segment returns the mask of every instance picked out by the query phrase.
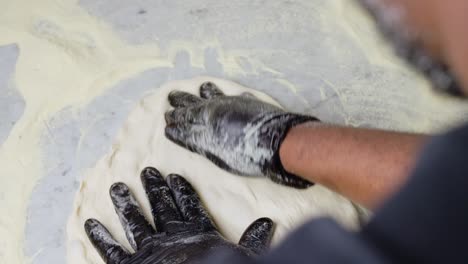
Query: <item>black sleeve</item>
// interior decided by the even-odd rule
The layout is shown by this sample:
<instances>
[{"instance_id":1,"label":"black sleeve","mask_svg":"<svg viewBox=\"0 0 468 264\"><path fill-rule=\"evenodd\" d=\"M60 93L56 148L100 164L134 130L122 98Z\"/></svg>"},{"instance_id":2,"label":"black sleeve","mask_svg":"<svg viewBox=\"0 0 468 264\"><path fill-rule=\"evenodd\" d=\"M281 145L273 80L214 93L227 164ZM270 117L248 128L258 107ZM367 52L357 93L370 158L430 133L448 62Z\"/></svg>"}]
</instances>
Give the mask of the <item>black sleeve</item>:
<instances>
[{"instance_id":1,"label":"black sleeve","mask_svg":"<svg viewBox=\"0 0 468 264\"><path fill-rule=\"evenodd\" d=\"M421 158L407 184L378 211L370 222L358 233L347 232L331 220L325 219L314 220L303 226L292 234L280 245L258 259L248 259L230 252L220 252L215 256L206 260L205 264L223 263L228 264L238 264L315 263L319 264L352 263L468 263L468 125L442 136L435 137L424 150Z\"/></svg>"},{"instance_id":2,"label":"black sleeve","mask_svg":"<svg viewBox=\"0 0 468 264\"><path fill-rule=\"evenodd\" d=\"M331 264L354 263L358 264L369 263L376 263L380 264L387 263L377 251L373 251L359 235L345 230L332 220L323 218L314 220L304 225L288 237L285 241L265 255L256 259L251 259L238 255L231 251L226 251L220 252L203 262L205 264L266 264L295 263L299 264L322 263Z\"/></svg>"},{"instance_id":3,"label":"black sleeve","mask_svg":"<svg viewBox=\"0 0 468 264\"><path fill-rule=\"evenodd\" d=\"M379 246L379 250L395 262L404 263L468 263L468 125L441 136L435 137L424 150L420 160L412 176L407 184L377 212L372 220L362 231L363 235L372 243Z\"/></svg>"}]
</instances>

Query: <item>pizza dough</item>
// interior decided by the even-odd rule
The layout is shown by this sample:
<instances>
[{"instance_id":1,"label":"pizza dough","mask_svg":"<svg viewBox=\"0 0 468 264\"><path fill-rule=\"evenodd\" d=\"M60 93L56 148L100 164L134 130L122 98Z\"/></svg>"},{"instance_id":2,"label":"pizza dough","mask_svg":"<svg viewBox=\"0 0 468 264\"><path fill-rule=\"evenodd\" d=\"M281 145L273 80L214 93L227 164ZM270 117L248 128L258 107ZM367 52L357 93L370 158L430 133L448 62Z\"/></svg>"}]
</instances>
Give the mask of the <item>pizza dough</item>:
<instances>
[{"instance_id":1,"label":"pizza dough","mask_svg":"<svg viewBox=\"0 0 468 264\"><path fill-rule=\"evenodd\" d=\"M116 182L123 182L127 184L140 204L147 218L152 222L149 204L140 181L140 171L147 166L153 166L160 170L164 176L170 173L177 173L183 176L193 184L221 231L229 240L236 242L246 227L257 218L265 216L272 218L277 225L273 243L276 243L290 231L308 219L325 215L330 216L349 228L356 228L358 224L358 214L351 202L321 186L317 185L305 190L298 190L278 185L265 178L257 178L236 176L221 170L203 157L179 147L165 138L164 133L165 124L164 113L171 108L166 98L169 92L176 89L198 94L199 85L206 81L214 81L227 95L235 95L247 91L268 102L278 105L275 101L266 95L228 81L205 77L200 77L192 80L171 82L158 89L154 94L144 98L130 115L126 123L119 133L110 151L91 169L87 171L76 196L73 210L68 222L67 257L69 263L103 263L84 232L83 225L87 218L96 218L106 226L116 239L129 249L129 245L109 197L109 187Z\"/></svg>"}]
</instances>

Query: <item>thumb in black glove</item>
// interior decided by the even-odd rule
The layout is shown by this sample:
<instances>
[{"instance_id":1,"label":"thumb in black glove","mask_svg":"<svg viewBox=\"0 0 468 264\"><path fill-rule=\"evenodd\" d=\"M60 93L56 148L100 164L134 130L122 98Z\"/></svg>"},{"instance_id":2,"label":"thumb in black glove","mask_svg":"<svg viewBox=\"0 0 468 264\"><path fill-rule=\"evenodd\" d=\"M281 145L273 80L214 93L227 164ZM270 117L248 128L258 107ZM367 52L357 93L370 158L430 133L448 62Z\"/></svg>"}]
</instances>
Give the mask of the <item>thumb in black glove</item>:
<instances>
[{"instance_id":1,"label":"thumb in black glove","mask_svg":"<svg viewBox=\"0 0 468 264\"><path fill-rule=\"evenodd\" d=\"M220 249L229 249L248 256L254 256L263 252L268 248L273 232L273 222L267 218L261 218L253 222L246 230L236 245L224 239L217 229L193 188L183 177L174 174L167 176L167 183L155 168L146 168L140 176L150 202L156 231L150 224L143 215L138 204L127 186L123 183L115 183L110 190L110 196L130 244L135 252L134 254L129 252L115 240L109 232L98 220L88 219L85 223L85 230L90 240L105 262L109 264L166 264L195 263L204 256Z\"/></svg>"},{"instance_id":2,"label":"thumb in black glove","mask_svg":"<svg viewBox=\"0 0 468 264\"><path fill-rule=\"evenodd\" d=\"M200 97L185 92L177 91L170 92L169 102L175 109L165 114L167 126L165 131L167 138L181 146L204 156L220 167L235 174L251 176L266 176L277 183L298 188L305 188L313 184L288 172L282 166L279 155L279 148L289 129L299 124L310 121L319 121L313 117L289 113L278 107L261 101L248 92L238 96L226 96L214 83L208 82L201 85L200 90Z\"/></svg>"}]
</instances>

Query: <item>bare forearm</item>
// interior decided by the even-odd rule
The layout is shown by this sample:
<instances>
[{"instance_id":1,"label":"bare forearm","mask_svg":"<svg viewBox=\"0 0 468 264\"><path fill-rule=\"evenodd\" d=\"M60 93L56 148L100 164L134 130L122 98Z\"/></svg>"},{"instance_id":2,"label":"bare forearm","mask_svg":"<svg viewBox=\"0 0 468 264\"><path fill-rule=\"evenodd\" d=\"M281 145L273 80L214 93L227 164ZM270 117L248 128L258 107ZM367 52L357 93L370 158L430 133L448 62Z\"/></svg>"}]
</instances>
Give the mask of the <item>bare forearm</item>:
<instances>
[{"instance_id":1,"label":"bare forearm","mask_svg":"<svg viewBox=\"0 0 468 264\"><path fill-rule=\"evenodd\" d=\"M283 166L288 171L334 190L349 198L370 208L376 207L399 187L406 180L421 147L427 137L422 135L375 130L356 128L332 126L321 123L309 123L292 128L280 148L280 155Z\"/></svg>"}]
</instances>

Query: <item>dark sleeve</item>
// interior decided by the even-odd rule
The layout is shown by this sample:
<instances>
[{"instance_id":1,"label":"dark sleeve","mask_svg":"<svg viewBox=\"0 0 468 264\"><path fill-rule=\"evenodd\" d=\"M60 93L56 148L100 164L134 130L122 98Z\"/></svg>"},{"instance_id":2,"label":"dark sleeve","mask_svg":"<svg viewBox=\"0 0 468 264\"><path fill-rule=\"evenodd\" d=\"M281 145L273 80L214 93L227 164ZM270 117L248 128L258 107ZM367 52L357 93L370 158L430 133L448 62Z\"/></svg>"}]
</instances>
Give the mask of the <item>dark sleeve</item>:
<instances>
[{"instance_id":1,"label":"dark sleeve","mask_svg":"<svg viewBox=\"0 0 468 264\"><path fill-rule=\"evenodd\" d=\"M441 136L435 137L425 149L408 183L376 213L374 217L362 232L365 238L370 242L378 246L380 251L397 263L468 263L468 125Z\"/></svg>"},{"instance_id":2,"label":"dark sleeve","mask_svg":"<svg viewBox=\"0 0 468 264\"><path fill-rule=\"evenodd\" d=\"M407 184L378 211L360 233L347 232L331 220L325 219L314 220L303 226L288 237L284 242L264 256L257 259L249 259L230 252L220 252L215 256L206 260L205 264L223 263L228 264L238 264L315 263L319 264L354 263L468 263L468 125L442 136L435 137L425 149L421 158Z\"/></svg>"},{"instance_id":3,"label":"dark sleeve","mask_svg":"<svg viewBox=\"0 0 468 264\"><path fill-rule=\"evenodd\" d=\"M364 240L360 238L358 234L352 233L345 230L332 220L323 218L311 221L304 225L294 232L282 243L264 256L254 259L241 256L231 251L227 251L219 252L206 260L203 264L267 264L294 263L299 264L322 263L331 264L354 263L358 264L369 263L383 264L387 262L367 245Z\"/></svg>"}]
</instances>

